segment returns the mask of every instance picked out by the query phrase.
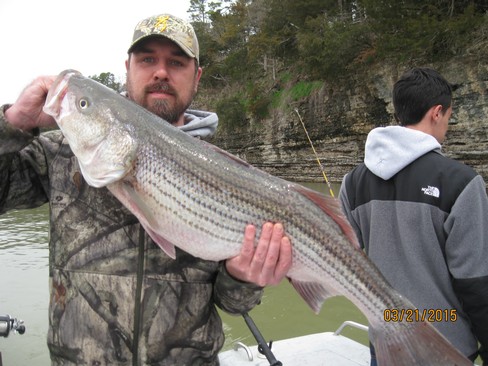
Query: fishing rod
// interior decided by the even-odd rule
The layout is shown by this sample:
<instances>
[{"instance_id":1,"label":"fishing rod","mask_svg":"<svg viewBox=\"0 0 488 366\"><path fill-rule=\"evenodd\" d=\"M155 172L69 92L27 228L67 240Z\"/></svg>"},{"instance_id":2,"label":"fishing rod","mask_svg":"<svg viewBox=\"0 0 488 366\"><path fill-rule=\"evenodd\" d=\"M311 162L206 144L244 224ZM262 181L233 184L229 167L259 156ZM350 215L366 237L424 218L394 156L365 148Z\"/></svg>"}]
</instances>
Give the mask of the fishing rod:
<instances>
[{"instance_id":1,"label":"fishing rod","mask_svg":"<svg viewBox=\"0 0 488 366\"><path fill-rule=\"evenodd\" d=\"M272 342L268 345L253 320L248 313L243 313L242 315L247 325L254 337L258 343L258 350L261 354L265 355L270 365L271 366L282 366L281 362L277 360L271 350Z\"/></svg>"},{"instance_id":2,"label":"fishing rod","mask_svg":"<svg viewBox=\"0 0 488 366\"><path fill-rule=\"evenodd\" d=\"M311 139L306 128L301 116L299 113L298 109L295 108L295 111L298 116L312 149L315 156L318 164L322 172L322 174L329 189L330 195L333 197L335 197L330 183L327 177L324 169L316 151Z\"/></svg>"}]
</instances>

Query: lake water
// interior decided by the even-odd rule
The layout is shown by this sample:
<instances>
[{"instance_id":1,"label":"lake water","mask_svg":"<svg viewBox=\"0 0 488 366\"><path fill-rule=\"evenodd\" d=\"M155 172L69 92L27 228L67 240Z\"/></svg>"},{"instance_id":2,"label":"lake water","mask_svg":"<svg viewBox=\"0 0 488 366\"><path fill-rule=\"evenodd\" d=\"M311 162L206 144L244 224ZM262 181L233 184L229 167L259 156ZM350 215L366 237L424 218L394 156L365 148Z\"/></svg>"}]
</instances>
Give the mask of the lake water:
<instances>
[{"instance_id":1,"label":"lake water","mask_svg":"<svg viewBox=\"0 0 488 366\"><path fill-rule=\"evenodd\" d=\"M48 206L31 210L13 211L0 217L0 315L9 315L25 321L26 330L25 334L11 334L6 338L0 338L0 349L4 366L50 365L50 361L46 341L48 322L48 316L47 309L49 300L48 289Z\"/></svg>"},{"instance_id":2,"label":"lake water","mask_svg":"<svg viewBox=\"0 0 488 366\"><path fill-rule=\"evenodd\" d=\"M24 320L26 328L25 334L11 334L6 338L0 338L0 349L3 366L22 366L26 365L49 366L50 362L46 341L48 322L47 308L49 300L48 277L48 206L35 209L10 212L0 217L0 316L8 314L12 317ZM348 300L342 297L333 298L327 301L319 315L314 314L285 280L281 285L267 288L261 304L249 313L266 340L276 340L313 333L336 330L343 321L351 319L366 325L366 319ZM242 317L235 317L222 313L226 340L224 349L229 349L235 341L241 341L249 345L257 344ZM347 329L342 333L367 345L367 336L364 332L353 329ZM304 184L325 193L329 191L328 187L324 184ZM339 187L335 186L333 191L337 194Z\"/></svg>"}]
</instances>

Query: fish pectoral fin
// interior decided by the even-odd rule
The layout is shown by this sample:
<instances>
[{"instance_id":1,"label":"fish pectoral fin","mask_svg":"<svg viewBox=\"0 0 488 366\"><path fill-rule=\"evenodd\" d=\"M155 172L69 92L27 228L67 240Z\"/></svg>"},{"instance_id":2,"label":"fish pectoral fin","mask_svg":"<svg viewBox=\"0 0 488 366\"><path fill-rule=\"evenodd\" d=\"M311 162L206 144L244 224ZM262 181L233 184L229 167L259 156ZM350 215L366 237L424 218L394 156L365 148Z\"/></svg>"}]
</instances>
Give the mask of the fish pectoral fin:
<instances>
[{"instance_id":1,"label":"fish pectoral fin","mask_svg":"<svg viewBox=\"0 0 488 366\"><path fill-rule=\"evenodd\" d=\"M176 257L175 245L165 238L156 232L152 227L157 227L157 223L155 218L148 207L142 202L141 202L137 196L133 196L135 197L134 201L137 208L133 211L143 227L148 234L153 240L167 255L173 259L177 258Z\"/></svg>"},{"instance_id":2,"label":"fish pectoral fin","mask_svg":"<svg viewBox=\"0 0 488 366\"><path fill-rule=\"evenodd\" d=\"M144 229L157 245L170 257L175 260L176 256L175 246L169 241L156 232L154 228L157 228L157 220L152 212L151 208L141 198L134 188L131 183L127 181L128 182L117 182L107 187L117 199L135 215Z\"/></svg>"},{"instance_id":3,"label":"fish pectoral fin","mask_svg":"<svg viewBox=\"0 0 488 366\"><path fill-rule=\"evenodd\" d=\"M324 287L323 285L316 282L307 282L301 281L294 279L290 279L291 284L313 311L317 314L319 313L322 306L326 299L337 296L341 294L338 292L332 291Z\"/></svg>"}]
</instances>

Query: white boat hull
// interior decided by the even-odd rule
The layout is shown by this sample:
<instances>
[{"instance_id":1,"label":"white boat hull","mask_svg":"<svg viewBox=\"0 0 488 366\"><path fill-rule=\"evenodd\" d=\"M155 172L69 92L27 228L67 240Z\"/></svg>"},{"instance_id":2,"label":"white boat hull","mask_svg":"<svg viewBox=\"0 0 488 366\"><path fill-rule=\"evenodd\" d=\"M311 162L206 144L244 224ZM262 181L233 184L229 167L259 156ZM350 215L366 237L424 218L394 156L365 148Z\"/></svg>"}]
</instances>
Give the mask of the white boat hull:
<instances>
[{"instance_id":1,"label":"white boat hull","mask_svg":"<svg viewBox=\"0 0 488 366\"><path fill-rule=\"evenodd\" d=\"M344 324L335 332L327 332L309 335L277 341L273 342L271 350L275 356L276 360L287 366L300 366L304 365L311 366L369 366L370 362L370 352L368 347L340 334ZM270 366L267 358L258 352L257 346L248 347L239 342L234 345L234 349L222 352L219 356L221 366ZM345 325L354 325L349 322Z\"/></svg>"}]
</instances>

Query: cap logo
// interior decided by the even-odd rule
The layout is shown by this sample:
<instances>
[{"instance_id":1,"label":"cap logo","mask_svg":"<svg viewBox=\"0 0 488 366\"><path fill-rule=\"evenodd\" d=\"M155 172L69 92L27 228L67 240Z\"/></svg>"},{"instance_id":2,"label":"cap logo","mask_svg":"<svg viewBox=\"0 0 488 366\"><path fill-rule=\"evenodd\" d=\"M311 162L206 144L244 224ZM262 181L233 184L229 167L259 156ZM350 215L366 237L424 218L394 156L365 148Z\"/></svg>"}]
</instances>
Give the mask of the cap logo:
<instances>
[{"instance_id":1,"label":"cap logo","mask_svg":"<svg viewBox=\"0 0 488 366\"><path fill-rule=\"evenodd\" d=\"M164 32L168 26L168 25L167 21L169 20L169 16L159 16L156 20L156 25L155 23L154 27L159 29L160 32Z\"/></svg>"}]
</instances>

